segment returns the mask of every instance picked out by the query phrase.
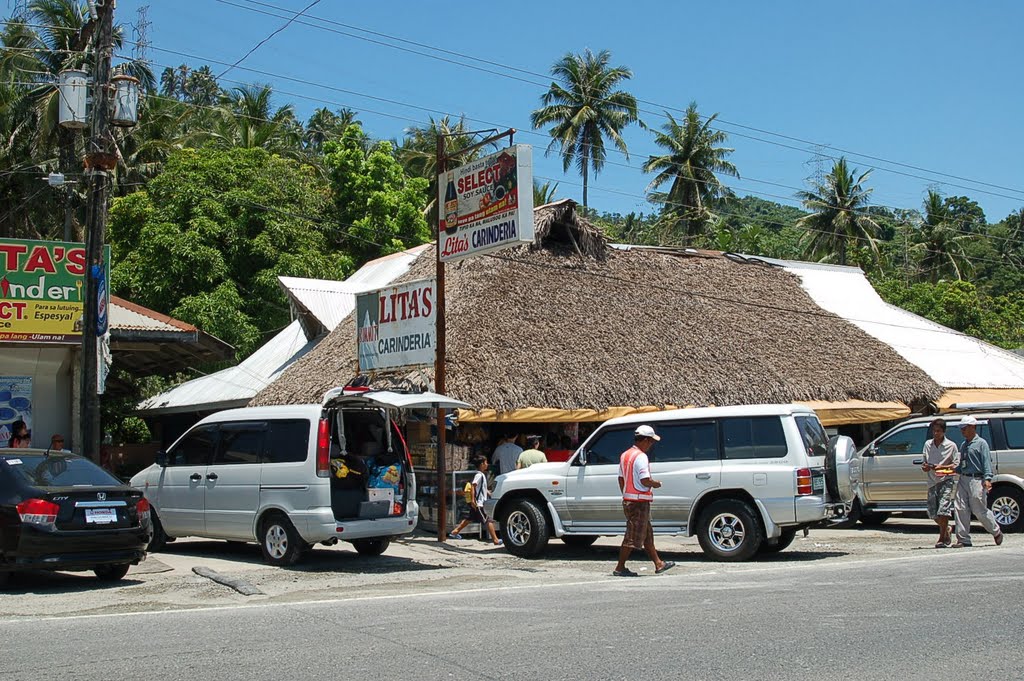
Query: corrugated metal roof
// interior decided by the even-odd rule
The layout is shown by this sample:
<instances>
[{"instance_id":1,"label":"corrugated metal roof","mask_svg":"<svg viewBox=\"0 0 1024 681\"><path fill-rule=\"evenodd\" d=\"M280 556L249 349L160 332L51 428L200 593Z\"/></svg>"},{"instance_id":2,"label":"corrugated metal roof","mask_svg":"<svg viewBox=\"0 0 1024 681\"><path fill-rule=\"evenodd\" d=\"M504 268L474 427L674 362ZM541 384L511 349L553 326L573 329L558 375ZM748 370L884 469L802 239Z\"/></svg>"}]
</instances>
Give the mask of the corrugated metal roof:
<instances>
[{"instance_id":1,"label":"corrugated metal roof","mask_svg":"<svg viewBox=\"0 0 1024 681\"><path fill-rule=\"evenodd\" d=\"M256 393L274 380L289 365L315 346L316 341L307 341L298 321L293 321L287 327L238 365L189 381L140 403L138 409L142 414L153 415L181 412L210 411L245 405Z\"/></svg>"},{"instance_id":2,"label":"corrugated metal roof","mask_svg":"<svg viewBox=\"0 0 1024 681\"><path fill-rule=\"evenodd\" d=\"M1024 358L973 337L935 323L885 302L875 290L859 268L793 262L762 258L766 261L781 265L799 277L803 287L819 306L845 319L892 348L907 360L921 369L944 388L1024 388Z\"/></svg>"},{"instance_id":3,"label":"corrugated metal roof","mask_svg":"<svg viewBox=\"0 0 1024 681\"><path fill-rule=\"evenodd\" d=\"M278 276L279 282L291 299L299 308L312 314L329 332L335 329L339 323L351 313L355 306L355 294L382 288L407 272L414 261L428 247L424 245L379 258L365 264L345 281L335 281Z\"/></svg>"},{"instance_id":4,"label":"corrugated metal roof","mask_svg":"<svg viewBox=\"0 0 1024 681\"><path fill-rule=\"evenodd\" d=\"M110 315L109 324L113 329L155 331L190 332L194 333L197 329L192 325L159 313L116 296L110 296Z\"/></svg>"}]
</instances>

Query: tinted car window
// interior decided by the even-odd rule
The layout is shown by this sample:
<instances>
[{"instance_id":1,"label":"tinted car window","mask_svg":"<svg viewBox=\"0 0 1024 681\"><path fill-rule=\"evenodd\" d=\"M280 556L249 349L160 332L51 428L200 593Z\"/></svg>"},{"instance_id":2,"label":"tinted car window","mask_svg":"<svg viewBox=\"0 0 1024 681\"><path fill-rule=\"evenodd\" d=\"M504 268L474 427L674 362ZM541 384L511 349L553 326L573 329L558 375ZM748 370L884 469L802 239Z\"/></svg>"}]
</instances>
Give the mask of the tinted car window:
<instances>
[{"instance_id":1,"label":"tinted car window","mask_svg":"<svg viewBox=\"0 0 1024 681\"><path fill-rule=\"evenodd\" d=\"M588 445L587 465L614 464L619 465L621 454L634 445L634 426L620 429L614 430L604 430L592 444Z\"/></svg>"},{"instance_id":2,"label":"tinted car window","mask_svg":"<svg viewBox=\"0 0 1024 681\"><path fill-rule=\"evenodd\" d=\"M216 464L232 464L259 463L264 441L265 424L261 422L250 422L248 423L233 423L221 424L218 451L215 460Z\"/></svg>"},{"instance_id":3,"label":"tinted car window","mask_svg":"<svg viewBox=\"0 0 1024 681\"><path fill-rule=\"evenodd\" d=\"M788 449L781 421L778 416L727 418L720 420L722 433L724 459L780 458L786 456Z\"/></svg>"},{"instance_id":4,"label":"tinted car window","mask_svg":"<svg viewBox=\"0 0 1024 681\"><path fill-rule=\"evenodd\" d=\"M1008 419L1004 421L1008 448L1015 449L1024 449L1024 419Z\"/></svg>"},{"instance_id":5,"label":"tinted car window","mask_svg":"<svg viewBox=\"0 0 1024 681\"><path fill-rule=\"evenodd\" d=\"M656 431L662 439L655 443L649 454L651 462L665 462L719 459L718 438L716 424L710 421L663 424L658 424Z\"/></svg>"},{"instance_id":6,"label":"tinted car window","mask_svg":"<svg viewBox=\"0 0 1024 681\"><path fill-rule=\"evenodd\" d=\"M906 454L921 455L923 451L924 443L930 436L927 422L904 429L879 441L877 445L877 454L881 456ZM955 421L947 423L946 437L960 447L963 442L963 436ZM987 423L979 423L977 433L991 445L991 426Z\"/></svg>"},{"instance_id":7,"label":"tinted car window","mask_svg":"<svg viewBox=\"0 0 1024 681\"><path fill-rule=\"evenodd\" d=\"M820 422L815 416L796 416L795 419L801 434L808 456L817 457L826 456L828 448L828 439L827 434Z\"/></svg>"},{"instance_id":8,"label":"tinted car window","mask_svg":"<svg viewBox=\"0 0 1024 681\"><path fill-rule=\"evenodd\" d=\"M264 439L263 462L270 463L301 462L306 460L308 451L310 427L310 421L302 419L293 419L289 420L275 420L267 423Z\"/></svg>"},{"instance_id":9,"label":"tinted car window","mask_svg":"<svg viewBox=\"0 0 1024 681\"><path fill-rule=\"evenodd\" d=\"M5 463L12 474L34 487L97 486L122 485L122 483L112 475L89 460L77 456L43 455L30 455L17 457L7 456Z\"/></svg>"},{"instance_id":10,"label":"tinted car window","mask_svg":"<svg viewBox=\"0 0 1024 681\"><path fill-rule=\"evenodd\" d=\"M168 464L172 466L195 465L207 465L212 459L217 437L217 425L209 425L197 428L188 433L183 439L178 442L168 454Z\"/></svg>"}]
</instances>

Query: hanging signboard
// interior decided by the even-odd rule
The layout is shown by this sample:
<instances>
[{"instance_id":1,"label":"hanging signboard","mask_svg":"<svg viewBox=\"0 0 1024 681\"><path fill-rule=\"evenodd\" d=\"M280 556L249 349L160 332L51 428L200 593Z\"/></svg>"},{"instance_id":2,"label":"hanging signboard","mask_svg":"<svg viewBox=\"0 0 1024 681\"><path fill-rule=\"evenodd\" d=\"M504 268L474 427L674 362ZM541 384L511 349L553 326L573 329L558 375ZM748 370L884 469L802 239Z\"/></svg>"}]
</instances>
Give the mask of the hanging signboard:
<instances>
[{"instance_id":1,"label":"hanging signboard","mask_svg":"<svg viewBox=\"0 0 1024 681\"><path fill-rule=\"evenodd\" d=\"M533 205L532 149L529 145L515 145L449 171L441 176L438 184L439 234L442 261L448 262L534 242Z\"/></svg>"},{"instance_id":2,"label":"hanging signboard","mask_svg":"<svg viewBox=\"0 0 1024 681\"><path fill-rule=\"evenodd\" d=\"M63 343L78 343L81 339L85 291L85 247L82 243L0 239L0 342ZM98 302L98 307L105 312L109 307L109 295L106 283L109 279L110 250L107 245L104 258L103 285L103 299Z\"/></svg>"},{"instance_id":3,"label":"hanging signboard","mask_svg":"<svg viewBox=\"0 0 1024 681\"><path fill-rule=\"evenodd\" d=\"M435 361L436 341L436 280L429 278L356 295L358 360L360 372L431 364Z\"/></svg>"}]
</instances>

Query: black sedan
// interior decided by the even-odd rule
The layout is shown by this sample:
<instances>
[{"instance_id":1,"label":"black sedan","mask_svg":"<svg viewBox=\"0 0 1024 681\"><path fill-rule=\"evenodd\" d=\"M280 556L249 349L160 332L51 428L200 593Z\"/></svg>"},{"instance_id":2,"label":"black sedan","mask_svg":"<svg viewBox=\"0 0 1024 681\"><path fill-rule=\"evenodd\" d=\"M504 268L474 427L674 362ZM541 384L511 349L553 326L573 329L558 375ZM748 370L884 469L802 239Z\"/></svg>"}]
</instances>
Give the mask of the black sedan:
<instances>
[{"instance_id":1,"label":"black sedan","mask_svg":"<svg viewBox=\"0 0 1024 681\"><path fill-rule=\"evenodd\" d=\"M66 452L57 453L33 449L0 449L0 587L7 581L11 572L25 570L93 571L100 580L115 581L124 577L130 566L145 560L145 550L152 532L149 504L140 491L131 488L86 458Z\"/></svg>"}]
</instances>

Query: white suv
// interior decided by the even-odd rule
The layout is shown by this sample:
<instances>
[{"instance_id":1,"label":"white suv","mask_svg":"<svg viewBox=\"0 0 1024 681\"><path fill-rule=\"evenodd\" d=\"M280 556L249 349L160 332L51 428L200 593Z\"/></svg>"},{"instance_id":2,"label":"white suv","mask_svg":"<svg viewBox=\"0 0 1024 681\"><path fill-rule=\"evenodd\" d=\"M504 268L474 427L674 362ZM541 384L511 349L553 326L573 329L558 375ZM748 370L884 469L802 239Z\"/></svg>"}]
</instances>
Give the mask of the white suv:
<instances>
[{"instance_id":1,"label":"white suv","mask_svg":"<svg viewBox=\"0 0 1024 681\"><path fill-rule=\"evenodd\" d=\"M652 425L661 438L650 451L652 477L662 482L652 501L652 522L655 534L697 536L704 553L715 560L738 561L787 548L799 530L845 512L845 503L852 498L847 466L855 448L849 438L834 438L831 444L814 411L802 405L759 405L675 410L617 418L603 423L566 462L541 464L499 476L487 509L500 521L505 545L514 555L531 556L542 552L552 534L571 545L588 546L600 535L620 535L626 530L618 483L619 455L633 444L634 430L640 424Z\"/></svg>"}]
</instances>

